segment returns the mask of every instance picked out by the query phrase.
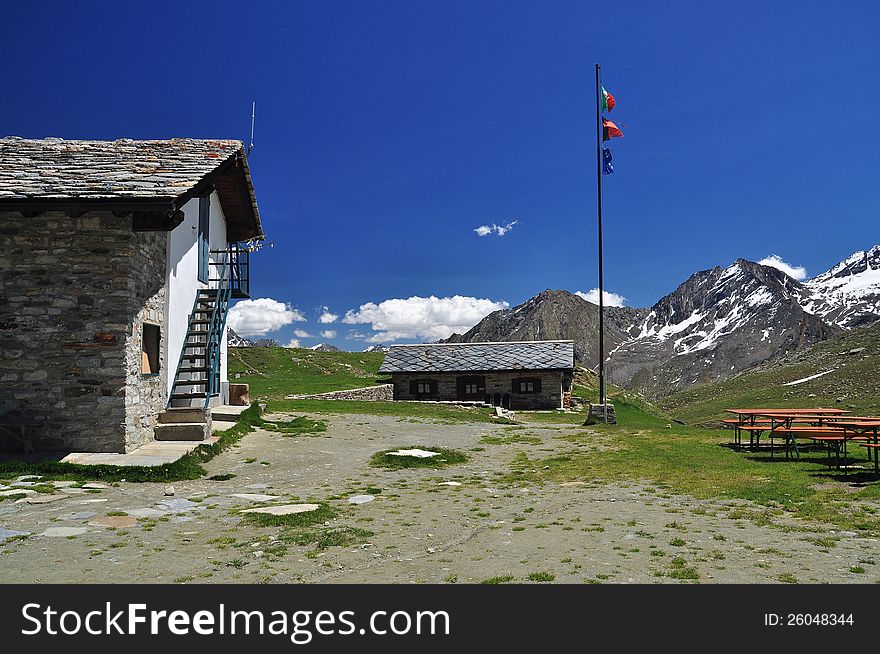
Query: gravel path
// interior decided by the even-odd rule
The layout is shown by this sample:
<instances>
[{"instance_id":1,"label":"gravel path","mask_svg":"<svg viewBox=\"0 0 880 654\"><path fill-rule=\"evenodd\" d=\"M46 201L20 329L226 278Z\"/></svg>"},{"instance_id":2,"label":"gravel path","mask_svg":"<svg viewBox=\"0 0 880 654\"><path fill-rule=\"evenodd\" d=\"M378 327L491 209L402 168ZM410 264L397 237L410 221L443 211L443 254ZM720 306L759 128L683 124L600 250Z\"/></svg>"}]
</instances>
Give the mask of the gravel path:
<instances>
[{"instance_id":1,"label":"gravel path","mask_svg":"<svg viewBox=\"0 0 880 654\"><path fill-rule=\"evenodd\" d=\"M165 484L121 483L89 490L60 487L45 504L0 501L0 580L7 582L323 582L470 583L484 580L631 583L877 582L880 577L880 541L795 521L758 525L750 519L758 509L744 502L710 501L664 493L645 483L611 485L590 480L528 486L503 484L517 451L535 457L570 451L575 445L558 437L585 429L536 425L514 431L494 424L442 424L389 417L330 415L328 431L317 436L288 437L259 429L209 463L209 475L235 474L231 480L174 482L174 496L165 496ZM347 544L322 547L292 543L284 527L263 527L241 522L240 509L302 501L326 502L338 511L338 516L312 529L332 534L344 527L368 530ZM469 454L469 462L441 469L381 469L367 464L374 452L405 446L452 448ZM489 444L485 436L526 435L533 443Z\"/></svg>"}]
</instances>

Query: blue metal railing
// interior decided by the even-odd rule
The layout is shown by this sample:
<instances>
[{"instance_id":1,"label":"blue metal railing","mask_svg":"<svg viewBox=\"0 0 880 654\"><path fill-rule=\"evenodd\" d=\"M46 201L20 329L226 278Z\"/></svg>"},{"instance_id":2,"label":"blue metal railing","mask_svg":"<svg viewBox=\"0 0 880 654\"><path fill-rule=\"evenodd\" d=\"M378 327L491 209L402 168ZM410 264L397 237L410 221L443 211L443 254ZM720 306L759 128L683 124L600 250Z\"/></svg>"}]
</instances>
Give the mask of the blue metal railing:
<instances>
[{"instance_id":1,"label":"blue metal railing","mask_svg":"<svg viewBox=\"0 0 880 654\"><path fill-rule=\"evenodd\" d=\"M220 376L220 371L222 340L225 328L229 302L233 287L230 262L232 258L232 252L231 248L223 253L222 263L214 264L221 266L217 284L213 307L209 324L205 349L207 373L207 384L205 402L205 409L209 406L211 397L219 394L221 385Z\"/></svg>"}]
</instances>

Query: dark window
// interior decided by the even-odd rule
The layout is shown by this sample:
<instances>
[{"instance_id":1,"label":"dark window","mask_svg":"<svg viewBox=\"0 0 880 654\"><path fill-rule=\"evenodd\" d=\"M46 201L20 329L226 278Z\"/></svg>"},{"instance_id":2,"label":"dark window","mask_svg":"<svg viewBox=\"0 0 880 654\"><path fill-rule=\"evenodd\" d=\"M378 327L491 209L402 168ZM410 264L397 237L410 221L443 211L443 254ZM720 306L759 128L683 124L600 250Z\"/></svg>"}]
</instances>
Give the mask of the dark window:
<instances>
[{"instance_id":1,"label":"dark window","mask_svg":"<svg viewBox=\"0 0 880 654\"><path fill-rule=\"evenodd\" d=\"M410 385L410 391L412 395L435 395L437 392L437 382L434 380L419 380L417 381L412 381Z\"/></svg>"},{"instance_id":2,"label":"dark window","mask_svg":"<svg viewBox=\"0 0 880 654\"><path fill-rule=\"evenodd\" d=\"M142 374L147 375L159 374L160 348L160 326L148 323L143 323L142 330Z\"/></svg>"},{"instance_id":3,"label":"dark window","mask_svg":"<svg viewBox=\"0 0 880 654\"><path fill-rule=\"evenodd\" d=\"M210 218L210 195L199 197L198 249L198 281L205 283L209 282L209 240Z\"/></svg>"},{"instance_id":4,"label":"dark window","mask_svg":"<svg viewBox=\"0 0 880 654\"><path fill-rule=\"evenodd\" d=\"M484 376L466 376L457 378L457 391L458 399L474 400L483 399L485 395L486 385Z\"/></svg>"},{"instance_id":5,"label":"dark window","mask_svg":"<svg viewBox=\"0 0 880 654\"><path fill-rule=\"evenodd\" d=\"M541 380L536 378L521 378L517 379L514 379L512 383L512 393L525 394L538 393L541 389Z\"/></svg>"}]
</instances>

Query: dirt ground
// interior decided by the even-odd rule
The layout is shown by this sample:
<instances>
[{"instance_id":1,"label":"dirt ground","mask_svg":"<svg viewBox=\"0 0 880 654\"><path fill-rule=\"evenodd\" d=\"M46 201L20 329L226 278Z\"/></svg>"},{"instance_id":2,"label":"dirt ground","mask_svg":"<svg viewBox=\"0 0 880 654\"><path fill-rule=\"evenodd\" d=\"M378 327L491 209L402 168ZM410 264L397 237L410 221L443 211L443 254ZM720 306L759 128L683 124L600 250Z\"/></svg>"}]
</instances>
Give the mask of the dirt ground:
<instances>
[{"instance_id":1,"label":"dirt ground","mask_svg":"<svg viewBox=\"0 0 880 654\"><path fill-rule=\"evenodd\" d=\"M8 538L0 547L0 582L237 582L472 583L494 578L499 581L577 583L723 583L790 582L875 583L880 577L878 540L794 521L759 526L748 518L748 503L700 500L666 493L645 483L626 486L587 481L537 485L503 483L517 451L541 457L579 447L558 437L583 432L584 428L533 425L517 432L539 440L533 443L489 444L481 439L512 434L502 426L482 423L449 425L391 417L327 415L329 430L316 436L290 437L258 429L207 464L209 475L235 474L234 479L174 482L174 497L164 496L166 485L122 482L98 489L59 488L56 499L39 505L7 500L0 502L0 531L26 532L28 537ZM343 526L368 530L346 545L297 544L286 527L242 523L240 509L305 500L327 502L339 515L311 529L333 534ZM384 469L368 465L376 451L410 445L451 448L469 454L468 462L441 469ZM350 496L373 495L373 501L352 505ZM128 523L135 519L134 526L99 526L90 522ZM232 494L272 495L272 499L238 498Z\"/></svg>"}]
</instances>

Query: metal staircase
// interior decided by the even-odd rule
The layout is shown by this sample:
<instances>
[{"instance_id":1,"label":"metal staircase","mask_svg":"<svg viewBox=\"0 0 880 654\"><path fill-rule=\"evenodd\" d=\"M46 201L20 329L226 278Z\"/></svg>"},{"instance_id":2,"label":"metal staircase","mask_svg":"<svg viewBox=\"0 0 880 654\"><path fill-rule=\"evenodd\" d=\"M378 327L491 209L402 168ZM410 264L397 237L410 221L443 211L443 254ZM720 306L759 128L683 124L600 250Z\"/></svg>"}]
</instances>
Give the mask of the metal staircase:
<instances>
[{"instance_id":1,"label":"metal staircase","mask_svg":"<svg viewBox=\"0 0 880 654\"><path fill-rule=\"evenodd\" d=\"M215 260L210 262L212 276L209 280L209 287L197 291L189 318L188 328L174 377L173 386L167 405L169 410L177 408L200 408L207 410L213 398L217 398L221 392L221 349L231 299L249 298L249 251L245 245L233 242L226 250L212 251Z\"/></svg>"}]
</instances>

